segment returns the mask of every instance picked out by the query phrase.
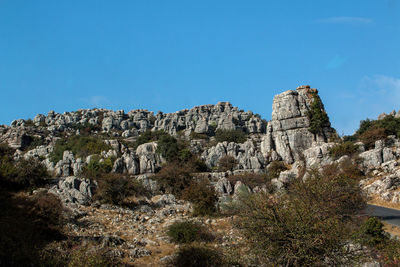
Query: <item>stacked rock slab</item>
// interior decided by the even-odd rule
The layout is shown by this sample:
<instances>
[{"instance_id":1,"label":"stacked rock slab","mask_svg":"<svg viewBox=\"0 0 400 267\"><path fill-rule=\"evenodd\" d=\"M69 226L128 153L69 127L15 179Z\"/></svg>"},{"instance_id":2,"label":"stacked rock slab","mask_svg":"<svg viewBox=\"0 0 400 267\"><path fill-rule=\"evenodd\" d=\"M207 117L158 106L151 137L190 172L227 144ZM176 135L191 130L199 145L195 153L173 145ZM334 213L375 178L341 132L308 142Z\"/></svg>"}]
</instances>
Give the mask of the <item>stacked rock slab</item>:
<instances>
[{"instance_id":1,"label":"stacked rock slab","mask_svg":"<svg viewBox=\"0 0 400 267\"><path fill-rule=\"evenodd\" d=\"M272 120L268 123L266 136L264 138L262 144L262 152L266 158L272 158L272 160L281 159L288 163L292 163L297 160L301 160L301 153L312 146L314 142L325 143L335 133L334 129L330 127L330 123L325 124L319 133L314 134L309 131L310 121L307 114L311 107L313 101L316 101L314 96L318 96L318 91L307 86L301 86L294 90L290 90L275 96L273 102ZM322 112L325 112L322 104Z\"/></svg>"}]
</instances>

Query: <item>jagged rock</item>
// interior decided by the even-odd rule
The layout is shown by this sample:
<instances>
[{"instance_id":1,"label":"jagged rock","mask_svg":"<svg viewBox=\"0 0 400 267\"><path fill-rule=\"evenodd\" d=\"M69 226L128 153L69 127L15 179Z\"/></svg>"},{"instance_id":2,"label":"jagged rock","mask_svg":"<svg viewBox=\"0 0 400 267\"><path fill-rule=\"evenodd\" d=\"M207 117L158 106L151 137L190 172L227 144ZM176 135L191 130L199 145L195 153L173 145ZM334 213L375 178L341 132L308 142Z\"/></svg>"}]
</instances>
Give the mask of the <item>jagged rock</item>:
<instances>
[{"instance_id":1,"label":"jagged rock","mask_svg":"<svg viewBox=\"0 0 400 267\"><path fill-rule=\"evenodd\" d=\"M316 143L313 143L313 146L303 152L304 158L306 162L307 168L309 168L321 166L333 163L333 159L330 155L329 153L329 149L335 145L335 143L324 143L320 144Z\"/></svg>"},{"instance_id":2,"label":"jagged rock","mask_svg":"<svg viewBox=\"0 0 400 267\"><path fill-rule=\"evenodd\" d=\"M220 194L228 194L228 195L232 193L233 191L231 184L225 177L221 178L220 178L217 183L216 183L214 187L215 187L215 191Z\"/></svg>"},{"instance_id":3,"label":"jagged rock","mask_svg":"<svg viewBox=\"0 0 400 267\"><path fill-rule=\"evenodd\" d=\"M262 146L264 157L268 158L270 151L276 151L279 157L288 163L292 163L297 160L301 159L302 152L312 146L313 142L327 142L335 133L334 129L330 127L330 123L327 123L318 134L314 134L309 131L310 122L306 113L309 111L314 100L313 95L318 93L317 89L312 89L308 86L301 86L296 91L290 90L275 96L273 102L272 120L268 124L267 131L267 135L263 140Z\"/></svg>"},{"instance_id":4,"label":"jagged rock","mask_svg":"<svg viewBox=\"0 0 400 267\"><path fill-rule=\"evenodd\" d=\"M237 163L236 169L260 169L264 168L265 164L265 160L262 154L257 148L252 141L247 141L242 144L238 144L233 142L225 142L219 143L215 146L210 148L202 153L201 158L205 160L205 162L209 168L213 168L218 166L219 160L224 156L228 155L233 157L236 159Z\"/></svg>"},{"instance_id":5,"label":"jagged rock","mask_svg":"<svg viewBox=\"0 0 400 267\"><path fill-rule=\"evenodd\" d=\"M150 143L146 143L138 146L136 150L136 154L139 160L139 165L140 173L155 173L157 169L161 166L162 160L160 155L156 152L157 148L157 144L156 142L152 142Z\"/></svg>"},{"instance_id":6,"label":"jagged rock","mask_svg":"<svg viewBox=\"0 0 400 267\"><path fill-rule=\"evenodd\" d=\"M63 203L68 204L74 203L82 205L88 205L91 200L93 194L93 190L97 186L88 179L84 179L78 178L74 176L70 176L68 177L60 179L57 185L53 186L49 191L59 196Z\"/></svg>"},{"instance_id":7,"label":"jagged rock","mask_svg":"<svg viewBox=\"0 0 400 267\"><path fill-rule=\"evenodd\" d=\"M397 189L397 188L400 184L400 179L396 174L392 174L387 176L372 183L370 185L364 186L364 190L371 194L381 194L385 193L389 190Z\"/></svg>"}]
</instances>

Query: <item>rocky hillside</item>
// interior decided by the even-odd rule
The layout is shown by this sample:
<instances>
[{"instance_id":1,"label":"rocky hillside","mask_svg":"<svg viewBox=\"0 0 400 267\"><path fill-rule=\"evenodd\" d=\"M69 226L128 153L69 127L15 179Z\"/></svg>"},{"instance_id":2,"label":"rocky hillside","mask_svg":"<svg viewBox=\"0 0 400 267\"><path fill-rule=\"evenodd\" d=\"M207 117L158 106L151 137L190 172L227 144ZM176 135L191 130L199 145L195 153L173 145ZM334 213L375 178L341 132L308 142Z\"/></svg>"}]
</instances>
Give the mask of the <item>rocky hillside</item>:
<instances>
[{"instance_id":1,"label":"rocky hillside","mask_svg":"<svg viewBox=\"0 0 400 267\"><path fill-rule=\"evenodd\" d=\"M227 102L201 106L172 113L154 113L146 110L116 111L101 109L80 110L61 114L51 111L46 115L40 114L33 119L19 119L12 122L10 126L0 126L0 143L6 144L13 152L7 162L37 162L43 165L51 177L51 183L33 194L45 191L58 197L74 219L64 227L79 242L95 242L97 247L112 247L112 253L130 264L157 266L168 263L176 249L162 230L179 220L189 219L192 213L219 210L237 198L243 190L250 193L265 192L283 192L291 182L297 179L310 177L310 170L323 170L327 165L345 172L355 166L351 171L362 177L361 188L372 197L391 203L400 203L400 142L397 136L387 134L366 136L377 128L371 126L363 133L353 136L352 142L341 139L332 127L317 90L304 85L294 90L286 91L274 97L271 121L263 120L258 114L243 111ZM218 239L215 244L216 248L230 249L240 239L228 222L230 217L207 219L194 219L218 231ZM216 193L216 205L202 206L192 198L198 192L210 192L200 186L192 191L186 188L194 182L206 179Z\"/></svg>"}]
</instances>

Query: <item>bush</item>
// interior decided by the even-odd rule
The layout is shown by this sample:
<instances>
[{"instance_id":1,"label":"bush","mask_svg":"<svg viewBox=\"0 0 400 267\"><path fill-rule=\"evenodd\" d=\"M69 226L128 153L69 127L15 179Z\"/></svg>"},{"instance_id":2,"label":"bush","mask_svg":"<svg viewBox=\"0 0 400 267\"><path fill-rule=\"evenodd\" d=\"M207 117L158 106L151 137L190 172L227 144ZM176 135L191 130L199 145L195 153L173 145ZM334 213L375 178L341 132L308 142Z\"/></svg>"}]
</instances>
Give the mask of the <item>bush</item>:
<instances>
[{"instance_id":1,"label":"bush","mask_svg":"<svg viewBox=\"0 0 400 267\"><path fill-rule=\"evenodd\" d=\"M280 161L272 161L268 166L267 171L268 169L268 174L270 178L278 178L281 172L284 171L288 170L288 168L285 164L284 162Z\"/></svg>"},{"instance_id":2,"label":"bush","mask_svg":"<svg viewBox=\"0 0 400 267\"><path fill-rule=\"evenodd\" d=\"M197 132L192 131L190 134L190 138L193 139L208 139L208 136L205 134L195 133Z\"/></svg>"},{"instance_id":3,"label":"bush","mask_svg":"<svg viewBox=\"0 0 400 267\"><path fill-rule=\"evenodd\" d=\"M60 240L64 237L61 230L63 223L63 209L60 200L55 196L51 194L41 193L32 197L6 190L0 187L0 237L0 266L42 266L40 255L42 249L51 242Z\"/></svg>"},{"instance_id":4,"label":"bush","mask_svg":"<svg viewBox=\"0 0 400 267\"><path fill-rule=\"evenodd\" d=\"M0 145L0 183L6 186L11 186L16 188L35 187L39 186L44 185L49 177L46 167L37 160L33 158L27 159L28 160L22 159L16 161L12 158L13 150L6 145Z\"/></svg>"},{"instance_id":5,"label":"bush","mask_svg":"<svg viewBox=\"0 0 400 267\"><path fill-rule=\"evenodd\" d=\"M358 152L358 146L356 145L352 142L347 141L347 142L342 143L334 146L329 149L329 154L335 158L339 158L345 155L351 156Z\"/></svg>"},{"instance_id":6,"label":"bush","mask_svg":"<svg viewBox=\"0 0 400 267\"><path fill-rule=\"evenodd\" d=\"M186 246L181 248L180 248L176 256L173 261L173 266L180 267L185 267L189 266L194 267L216 267L225 265L224 261L218 252L213 247L213 249L205 247L197 246Z\"/></svg>"},{"instance_id":7,"label":"bush","mask_svg":"<svg viewBox=\"0 0 400 267\"><path fill-rule=\"evenodd\" d=\"M215 213L216 209L215 204L218 199L217 195L214 188L210 184L208 180L205 179L200 181L193 181L189 187L185 188L182 194L182 198L193 203L194 205L193 216L200 216L211 215Z\"/></svg>"},{"instance_id":8,"label":"bush","mask_svg":"<svg viewBox=\"0 0 400 267\"><path fill-rule=\"evenodd\" d=\"M227 130L218 129L215 133L215 138L217 142L222 142L226 141L229 142L242 143L246 141L247 139L246 133L242 130L240 129L231 130Z\"/></svg>"},{"instance_id":9,"label":"bush","mask_svg":"<svg viewBox=\"0 0 400 267\"><path fill-rule=\"evenodd\" d=\"M253 189L254 188L258 186L260 187L265 186L269 192L272 192L273 186L272 188L271 181L271 177L267 174L246 173L245 174L235 175L229 176L228 178L229 182L233 185L235 185L237 181L239 181Z\"/></svg>"},{"instance_id":10,"label":"bush","mask_svg":"<svg viewBox=\"0 0 400 267\"><path fill-rule=\"evenodd\" d=\"M237 163L236 159L233 157L229 155L225 155L219 159L218 166L218 171L224 172L228 171L232 171L235 167Z\"/></svg>"},{"instance_id":11,"label":"bush","mask_svg":"<svg viewBox=\"0 0 400 267\"><path fill-rule=\"evenodd\" d=\"M174 223L168 227L167 234L171 239L175 243L185 244L197 241L210 241L212 237L205 227L198 223L191 221L182 221Z\"/></svg>"},{"instance_id":12,"label":"bush","mask_svg":"<svg viewBox=\"0 0 400 267\"><path fill-rule=\"evenodd\" d=\"M358 234L358 241L365 245L372 246L374 246L383 242L388 239L388 237L385 233L384 229L383 228L384 226L382 222L378 219L374 217L370 217L372 218L368 218L360 228L357 234Z\"/></svg>"},{"instance_id":13,"label":"bush","mask_svg":"<svg viewBox=\"0 0 400 267\"><path fill-rule=\"evenodd\" d=\"M385 129L381 127L374 127L370 128L358 136L359 140L362 142L363 142L367 149L375 148L374 147L376 141L386 139L387 135L385 132Z\"/></svg>"},{"instance_id":14,"label":"bush","mask_svg":"<svg viewBox=\"0 0 400 267\"><path fill-rule=\"evenodd\" d=\"M108 151L111 147L105 144L101 139L89 136L75 135L64 139L58 140L55 145L53 151L50 155L50 160L55 163L62 159L64 151L68 150L72 152L75 157L81 157L83 158L93 154L99 154L103 151Z\"/></svg>"},{"instance_id":15,"label":"bush","mask_svg":"<svg viewBox=\"0 0 400 267\"><path fill-rule=\"evenodd\" d=\"M321 100L317 93L318 92L312 92L311 94L313 98L313 101L310 107L310 109L307 113L308 118L310 122L310 126L308 130L312 133L315 134L321 133L324 127L329 127L330 125L329 118L325 111Z\"/></svg>"},{"instance_id":16,"label":"bush","mask_svg":"<svg viewBox=\"0 0 400 267\"><path fill-rule=\"evenodd\" d=\"M103 203L107 203L116 205L127 206L129 207L135 204L128 198L140 196L148 195L148 192L140 181L130 177L127 177L116 174L109 174L97 179L98 187L94 196L94 199L99 201Z\"/></svg>"},{"instance_id":17,"label":"bush","mask_svg":"<svg viewBox=\"0 0 400 267\"><path fill-rule=\"evenodd\" d=\"M113 164L115 160L116 159L112 157L103 159L103 161L100 161L100 157L96 155L90 161L88 165L84 167L81 173L82 176L88 178L92 179L96 179L101 177L111 172L113 167Z\"/></svg>"},{"instance_id":18,"label":"bush","mask_svg":"<svg viewBox=\"0 0 400 267\"><path fill-rule=\"evenodd\" d=\"M133 146L133 148L135 151L137 147L142 144L151 142L159 140L160 136L169 135L162 130L156 131L154 131L149 130L140 134L136 140Z\"/></svg>"},{"instance_id":19,"label":"bush","mask_svg":"<svg viewBox=\"0 0 400 267\"><path fill-rule=\"evenodd\" d=\"M190 185L193 179L190 173L191 170L186 166L175 161L165 164L161 169L154 177L160 186L162 191L170 193L176 195L177 197L181 197L183 190Z\"/></svg>"},{"instance_id":20,"label":"bush","mask_svg":"<svg viewBox=\"0 0 400 267\"><path fill-rule=\"evenodd\" d=\"M157 147L157 152L161 154L168 162L177 158L179 154L179 149L177 140L173 137L169 135L162 135L157 142L158 146Z\"/></svg>"},{"instance_id":21,"label":"bush","mask_svg":"<svg viewBox=\"0 0 400 267\"><path fill-rule=\"evenodd\" d=\"M344 257L350 260L353 255L349 252L342 249L344 245L350 239L356 214L363 209L365 202L357 179L351 179L339 174L330 176L321 174L317 172L312 172L306 181L297 178L289 187L287 194L283 194L272 197L267 193L252 194L239 199L238 217L235 224L243 234L255 257L261 261L274 266L325 266L327 259L335 266L340 265Z\"/></svg>"}]
</instances>

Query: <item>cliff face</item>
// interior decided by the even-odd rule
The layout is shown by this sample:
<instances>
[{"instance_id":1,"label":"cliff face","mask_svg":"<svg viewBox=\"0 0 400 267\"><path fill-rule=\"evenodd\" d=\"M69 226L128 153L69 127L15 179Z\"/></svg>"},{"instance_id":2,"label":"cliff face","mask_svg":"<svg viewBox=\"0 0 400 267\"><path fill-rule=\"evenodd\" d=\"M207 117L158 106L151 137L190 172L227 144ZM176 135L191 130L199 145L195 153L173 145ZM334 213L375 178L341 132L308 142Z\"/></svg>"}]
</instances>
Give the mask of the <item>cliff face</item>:
<instances>
[{"instance_id":1,"label":"cliff face","mask_svg":"<svg viewBox=\"0 0 400 267\"><path fill-rule=\"evenodd\" d=\"M288 163L292 163L300 159L303 151L313 146L314 143L326 143L333 135L336 131L330 125L329 119L323 123L321 130L316 133L310 131L311 126L309 113L312 112L312 106L315 101L320 101L317 89L312 89L308 86L302 86L294 90L287 91L275 96L273 102L272 120L268 123L266 135L262 143L262 151L265 157L270 156L274 160L281 159ZM321 102L320 112L326 114Z\"/></svg>"}]
</instances>

